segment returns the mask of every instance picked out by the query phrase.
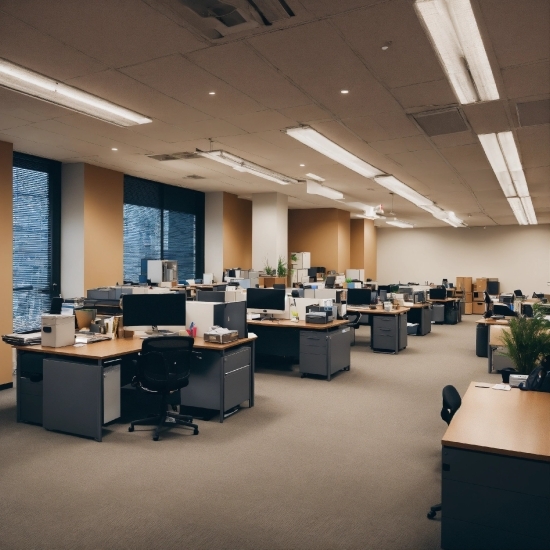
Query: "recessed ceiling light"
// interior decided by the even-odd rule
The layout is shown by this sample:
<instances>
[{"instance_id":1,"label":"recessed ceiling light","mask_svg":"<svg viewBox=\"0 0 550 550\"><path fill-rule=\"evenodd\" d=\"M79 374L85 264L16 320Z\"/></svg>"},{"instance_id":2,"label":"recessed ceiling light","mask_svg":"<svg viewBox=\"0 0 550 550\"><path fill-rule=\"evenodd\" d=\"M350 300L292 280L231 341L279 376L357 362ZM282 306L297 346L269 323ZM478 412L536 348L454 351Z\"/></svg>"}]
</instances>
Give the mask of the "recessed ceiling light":
<instances>
[{"instance_id":1,"label":"recessed ceiling light","mask_svg":"<svg viewBox=\"0 0 550 550\"><path fill-rule=\"evenodd\" d=\"M209 91L209 95L215 95L215 92L211 91L210 93Z\"/></svg>"},{"instance_id":2,"label":"recessed ceiling light","mask_svg":"<svg viewBox=\"0 0 550 550\"><path fill-rule=\"evenodd\" d=\"M387 42L383 45L381 49L384 51L388 50L390 46L392 43L393 42L389 41Z\"/></svg>"},{"instance_id":3,"label":"recessed ceiling light","mask_svg":"<svg viewBox=\"0 0 550 550\"><path fill-rule=\"evenodd\" d=\"M300 164L300 167L305 167L305 164Z\"/></svg>"},{"instance_id":4,"label":"recessed ceiling light","mask_svg":"<svg viewBox=\"0 0 550 550\"><path fill-rule=\"evenodd\" d=\"M0 58L0 86L79 112L119 126L128 126L151 123L152 119L74 87L55 80Z\"/></svg>"},{"instance_id":5,"label":"recessed ceiling light","mask_svg":"<svg viewBox=\"0 0 550 550\"><path fill-rule=\"evenodd\" d=\"M113 151L118 151L118 148L114 148L110 149Z\"/></svg>"},{"instance_id":6,"label":"recessed ceiling light","mask_svg":"<svg viewBox=\"0 0 550 550\"><path fill-rule=\"evenodd\" d=\"M341 90L341 93L344 94L348 94L349 92L349 90Z\"/></svg>"}]
</instances>

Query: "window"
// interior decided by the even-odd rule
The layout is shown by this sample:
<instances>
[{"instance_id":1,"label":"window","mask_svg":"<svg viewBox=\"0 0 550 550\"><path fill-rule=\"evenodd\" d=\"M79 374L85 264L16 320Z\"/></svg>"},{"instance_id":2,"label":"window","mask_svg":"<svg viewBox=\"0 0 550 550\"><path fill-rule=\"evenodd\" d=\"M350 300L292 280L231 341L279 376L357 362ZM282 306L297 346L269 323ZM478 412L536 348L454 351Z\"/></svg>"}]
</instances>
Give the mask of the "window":
<instances>
[{"instance_id":1,"label":"window","mask_svg":"<svg viewBox=\"0 0 550 550\"><path fill-rule=\"evenodd\" d=\"M125 176L124 187L124 280L135 282L139 280L142 259L163 259L176 260L178 264L178 276L180 281L201 276L204 269L204 194L196 191L162 184L130 176Z\"/></svg>"},{"instance_id":2,"label":"window","mask_svg":"<svg viewBox=\"0 0 550 550\"><path fill-rule=\"evenodd\" d=\"M52 294L59 295L60 263L60 185L61 163L14 152L13 165L13 332L23 332L39 328L41 324L40 318L42 313L49 311Z\"/></svg>"}]
</instances>

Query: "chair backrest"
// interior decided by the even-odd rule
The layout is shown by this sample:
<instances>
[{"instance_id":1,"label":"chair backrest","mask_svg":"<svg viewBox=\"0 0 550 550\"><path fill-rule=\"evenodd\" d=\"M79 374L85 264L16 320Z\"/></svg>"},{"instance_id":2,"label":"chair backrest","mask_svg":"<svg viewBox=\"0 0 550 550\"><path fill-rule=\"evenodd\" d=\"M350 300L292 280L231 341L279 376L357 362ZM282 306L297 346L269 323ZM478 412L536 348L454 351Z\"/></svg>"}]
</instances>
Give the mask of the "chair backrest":
<instances>
[{"instance_id":1,"label":"chair backrest","mask_svg":"<svg viewBox=\"0 0 550 550\"><path fill-rule=\"evenodd\" d=\"M287 285L279 283L275 283L274 285L273 283L273 288L276 289L280 289L285 290Z\"/></svg>"},{"instance_id":2,"label":"chair backrest","mask_svg":"<svg viewBox=\"0 0 550 550\"><path fill-rule=\"evenodd\" d=\"M187 336L162 336L148 338L143 341L142 350L137 363L138 370L137 377L142 387L150 391L161 393L168 393L182 388L188 385L189 379L194 338Z\"/></svg>"},{"instance_id":3,"label":"chair backrest","mask_svg":"<svg viewBox=\"0 0 550 550\"><path fill-rule=\"evenodd\" d=\"M441 418L449 425L453 417L461 405L461 399L460 395L454 386L450 385L446 385L442 390L443 406L441 412Z\"/></svg>"}]
</instances>

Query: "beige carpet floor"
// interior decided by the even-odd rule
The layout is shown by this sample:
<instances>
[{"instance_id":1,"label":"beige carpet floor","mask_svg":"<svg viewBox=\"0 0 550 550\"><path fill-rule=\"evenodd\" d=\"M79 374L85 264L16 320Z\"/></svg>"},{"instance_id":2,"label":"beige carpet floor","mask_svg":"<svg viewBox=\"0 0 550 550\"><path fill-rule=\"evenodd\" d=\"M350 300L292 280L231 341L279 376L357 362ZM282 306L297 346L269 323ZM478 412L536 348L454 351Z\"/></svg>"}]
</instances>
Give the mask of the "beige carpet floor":
<instances>
[{"instance_id":1,"label":"beige carpet floor","mask_svg":"<svg viewBox=\"0 0 550 550\"><path fill-rule=\"evenodd\" d=\"M371 353L369 328L359 330L350 372L339 373L333 380L301 379L296 371L259 369L256 375L256 407L242 410L219 425L218 420L199 421L200 435L173 429L154 443L147 428L129 434L127 424L117 423L106 429L102 443L15 422L15 389L0 391L0 548L7 549L131 549L343 549L396 549L427 550L439 548L440 522L425 519L430 506L440 500L440 440L446 428L439 416L442 386L451 383L463 394L471 380L497 381L497 376L487 374L487 360L475 356L475 317L470 316L457 326L434 326L431 335L409 338L408 348L397 356Z\"/></svg>"}]
</instances>

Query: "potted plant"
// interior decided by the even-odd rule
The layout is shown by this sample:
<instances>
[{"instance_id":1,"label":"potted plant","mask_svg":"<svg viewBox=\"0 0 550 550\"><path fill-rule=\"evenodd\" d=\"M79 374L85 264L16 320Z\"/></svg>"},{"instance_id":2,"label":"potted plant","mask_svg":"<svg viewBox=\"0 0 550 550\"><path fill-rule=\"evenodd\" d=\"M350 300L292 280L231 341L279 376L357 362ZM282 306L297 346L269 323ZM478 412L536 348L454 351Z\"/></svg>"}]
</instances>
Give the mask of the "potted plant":
<instances>
[{"instance_id":1,"label":"potted plant","mask_svg":"<svg viewBox=\"0 0 550 550\"><path fill-rule=\"evenodd\" d=\"M503 331L502 336L502 340L504 344L504 355L508 356L512 361L516 370L520 374L528 374L536 367L537 367L542 359L550 354L550 323L544 316L541 310L535 306L534 308L534 316L531 318L520 316L510 319L508 330Z\"/></svg>"},{"instance_id":2,"label":"potted plant","mask_svg":"<svg viewBox=\"0 0 550 550\"><path fill-rule=\"evenodd\" d=\"M267 276L273 276L277 273L276 272L275 268L271 267L267 258L265 259L264 272Z\"/></svg>"},{"instance_id":3,"label":"potted plant","mask_svg":"<svg viewBox=\"0 0 550 550\"><path fill-rule=\"evenodd\" d=\"M286 277L288 273L288 269L285 258L281 256L279 256L277 266L277 276L280 277Z\"/></svg>"}]
</instances>

